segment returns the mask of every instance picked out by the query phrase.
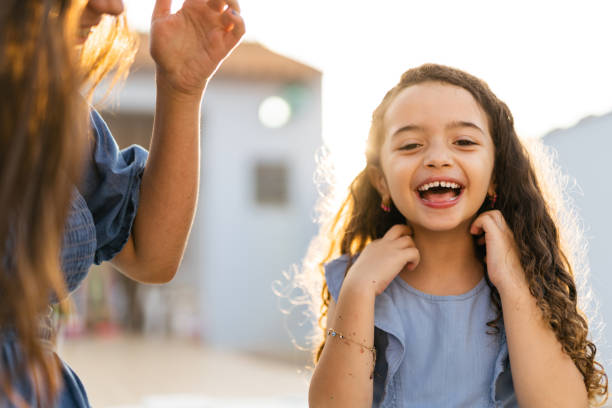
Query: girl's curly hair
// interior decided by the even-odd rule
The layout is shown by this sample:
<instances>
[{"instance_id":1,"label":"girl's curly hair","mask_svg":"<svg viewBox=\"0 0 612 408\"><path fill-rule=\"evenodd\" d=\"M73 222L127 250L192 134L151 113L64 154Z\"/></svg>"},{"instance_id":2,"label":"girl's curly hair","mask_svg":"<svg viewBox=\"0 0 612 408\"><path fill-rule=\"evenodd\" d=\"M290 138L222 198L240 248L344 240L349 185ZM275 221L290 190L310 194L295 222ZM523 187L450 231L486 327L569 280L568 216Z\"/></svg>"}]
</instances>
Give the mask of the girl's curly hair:
<instances>
[{"instance_id":1,"label":"girl's curly hair","mask_svg":"<svg viewBox=\"0 0 612 408\"><path fill-rule=\"evenodd\" d=\"M595 360L596 345L588 339L588 325L586 317L578 308L577 290L572 266L562 247L559 230L553 216L555 210L548 205L527 151L516 135L512 115L506 104L496 97L485 82L460 70L435 64L425 64L404 73L396 86L389 91L374 112L366 150L366 167L351 183L348 195L330 223L322 228L322 235L327 234L325 243L318 242L317 250L323 249L326 254L322 261L319 256L316 267L323 277L318 325L324 330L328 306L331 298L324 277L323 265L333 257L342 254L353 255L363 250L368 243L383 236L391 226L405 222L403 215L392 205L389 213L379 210L381 197L368 178L367 167L379 165L379 154L384 136L384 116L390 104L401 91L410 86L426 82L437 82L461 87L470 93L487 114L495 149L495 162L493 174L499 196L494 207L501 211L516 239L521 261L532 294L566 354L570 356L583 377L590 401L597 404L606 402L608 391L607 376L601 364ZM497 317L486 324L495 332L499 332L503 314L499 292L486 278L491 290L491 300L497 311ZM319 358L325 341L324 337L315 352L315 363ZM486 211L490 204L486 200L478 212ZM484 265L484 253L479 253L481 260Z\"/></svg>"}]
</instances>

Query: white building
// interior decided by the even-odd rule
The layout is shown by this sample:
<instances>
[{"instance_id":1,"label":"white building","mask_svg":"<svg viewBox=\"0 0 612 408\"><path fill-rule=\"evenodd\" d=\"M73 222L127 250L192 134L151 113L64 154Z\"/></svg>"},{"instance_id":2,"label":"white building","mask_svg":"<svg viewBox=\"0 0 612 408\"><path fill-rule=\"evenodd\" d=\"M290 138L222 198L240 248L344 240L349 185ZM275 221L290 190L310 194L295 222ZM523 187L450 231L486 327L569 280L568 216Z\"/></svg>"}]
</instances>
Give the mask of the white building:
<instances>
[{"instance_id":1,"label":"white building","mask_svg":"<svg viewBox=\"0 0 612 408\"><path fill-rule=\"evenodd\" d=\"M279 300L272 290L273 282L282 278L282 272L299 263L318 227L313 222L313 208L317 197L313 180L316 152L321 144L321 72L252 43L242 43L224 63L208 86L203 106L201 186L197 214L184 262L174 281L165 287L149 287L145 301L145 319L150 329L160 326L164 330L198 335L212 345L295 359L304 359L291 343L292 335L302 336L305 332L289 334L286 321L279 309ZM147 146L154 111L155 93L152 62L146 52L141 52L129 78L119 93L119 108L103 113L121 146L137 143ZM145 37L141 49L148 50Z\"/></svg>"},{"instance_id":2,"label":"white building","mask_svg":"<svg viewBox=\"0 0 612 408\"><path fill-rule=\"evenodd\" d=\"M552 131L542 139L545 144L551 146L558 151L558 160L564 172L575 178L578 187L573 189L572 196L585 227L585 235L589 248L588 258L591 270L590 283L599 305L599 316L605 325L602 331L602 338L598 343L598 360L603 359L609 374L612 368L612 190L608 184L612 150L612 113L602 116L585 118L571 128Z\"/></svg>"}]
</instances>

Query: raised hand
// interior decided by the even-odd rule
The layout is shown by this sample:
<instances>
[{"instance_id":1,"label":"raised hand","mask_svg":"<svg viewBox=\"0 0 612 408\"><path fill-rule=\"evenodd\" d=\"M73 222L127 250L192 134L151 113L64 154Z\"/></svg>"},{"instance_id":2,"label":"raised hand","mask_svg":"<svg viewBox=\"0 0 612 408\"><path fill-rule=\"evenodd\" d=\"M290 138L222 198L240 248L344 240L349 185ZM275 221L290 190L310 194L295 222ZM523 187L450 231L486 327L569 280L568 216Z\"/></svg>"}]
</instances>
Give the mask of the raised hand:
<instances>
[{"instance_id":1,"label":"raised hand","mask_svg":"<svg viewBox=\"0 0 612 408\"><path fill-rule=\"evenodd\" d=\"M491 210L483 213L476 218L470 228L470 233L477 235L483 235L484 241L484 245L486 245L486 261L489 278L496 287L502 296L506 292L518 289L523 291L527 286L524 270L521 265L519 255L514 236L507 224L502 214L499 210Z\"/></svg>"},{"instance_id":2,"label":"raised hand","mask_svg":"<svg viewBox=\"0 0 612 408\"><path fill-rule=\"evenodd\" d=\"M370 243L359 256L355 263L348 271L345 284L354 285L364 288L372 288L377 296L381 294L390 283L405 267L412 270L419 264L420 256L412 238L412 231L409 226L398 224L389 229L383 237Z\"/></svg>"},{"instance_id":3,"label":"raised hand","mask_svg":"<svg viewBox=\"0 0 612 408\"><path fill-rule=\"evenodd\" d=\"M170 14L171 0L156 0L151 23L151 54L156 63L158 81L161 80L174 91L191 96L200 97L208 81L222 61L238 43L245 31L244 23L239 14L240 9L236 0L185 0L181 9L174 14Z\"/></svg>"}]
</instances>

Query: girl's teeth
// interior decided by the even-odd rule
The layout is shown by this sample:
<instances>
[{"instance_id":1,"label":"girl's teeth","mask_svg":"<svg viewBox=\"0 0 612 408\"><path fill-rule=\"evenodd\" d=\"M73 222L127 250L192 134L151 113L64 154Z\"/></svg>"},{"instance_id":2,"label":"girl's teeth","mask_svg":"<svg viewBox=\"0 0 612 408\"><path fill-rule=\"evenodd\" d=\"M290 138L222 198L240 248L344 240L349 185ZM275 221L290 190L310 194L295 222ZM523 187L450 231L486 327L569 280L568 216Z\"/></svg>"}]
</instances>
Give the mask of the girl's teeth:
<instances>
[{"instance_id":1,"label":"girl's teeth","mask_svg":"<svg viewBox=\"0 0 612 408\"><path fill-rule=\"evenodd\" d=\"M442 181L435 181L430 183L429 183L422 186L417 190L422 191L426 191L432 188L439 187L458 189L461 186L457 184L452 182Z\"/></svg>"}]
</instances>

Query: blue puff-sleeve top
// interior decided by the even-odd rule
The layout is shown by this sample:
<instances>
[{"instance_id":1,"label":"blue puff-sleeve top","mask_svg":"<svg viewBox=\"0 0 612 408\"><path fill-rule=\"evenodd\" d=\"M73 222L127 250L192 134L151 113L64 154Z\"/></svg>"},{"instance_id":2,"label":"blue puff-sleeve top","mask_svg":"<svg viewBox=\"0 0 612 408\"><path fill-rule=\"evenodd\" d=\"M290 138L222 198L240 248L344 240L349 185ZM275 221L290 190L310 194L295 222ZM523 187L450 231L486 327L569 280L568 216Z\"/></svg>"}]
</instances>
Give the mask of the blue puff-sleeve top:
<instances>
[{"instance_id":1,"label":"blue puff-sleeve top","mask_svg":"<svg viewBox=\"0 0 612 408\"><path fill-rule=\"evenodd\" d=\"M90 117L93 135L91 142L91 154L87 155L83 180L74 192L71 210L67 222L64 238L62 254L62 264L69 292L74 290L85 277L90 266L113 258L123 247L128 240L137 210L141 180L148 154L146 150L135 145L123 150L119 149L106 124L96 110L91 110Z\"/></svg>"},{"instance_id":2,"label":"blue puff-sleeve top","mask_svg":"<svg viewBox=\"0 0 612 408\"><path fill-rule=\"evenodd\" d=\"M375 300L374 345L378 352L373 381L373 407L388 408L423 408L456 407L487 408L513 408L518 406L514 392L505 333L502 326L500 333L490 334L486 323L495 317L490 298L490 289L484 278L472 289L466 293L454 296L439 296L422 293L408 284L398 275ZM331 297L337 302L349 261L349 255L344 255L325 264L325 277Z\"/></svg>"},{"instance_id":3,"label":"blue puff-sleeve top","mask_svg":"<svg viewBox=\"0 0 612 408\"><path fill-rule=\"evenodd\" d=\"M74 188L71 206L65 227L61 257L62 268L69 292L75 290L86 276L91 266L113 258L123 247L128 240L137 211L141 180L148 154L146 150L138 146L132 146L123 150L119 149L107 126L97 111L91 109L90 118L93 135L85 162L82 182ZM3 372L10 373L15 380L13 385L30 407L40 407L28 377L18 370L23 357L13 332L4 329L0 334L0 378ZM83 386L78 377L65 362L61 361L64 386L58 397L55 408L86 408L90 406ZM12 407L0 391L0 407Z\"/></svg>"}]
</instances>

